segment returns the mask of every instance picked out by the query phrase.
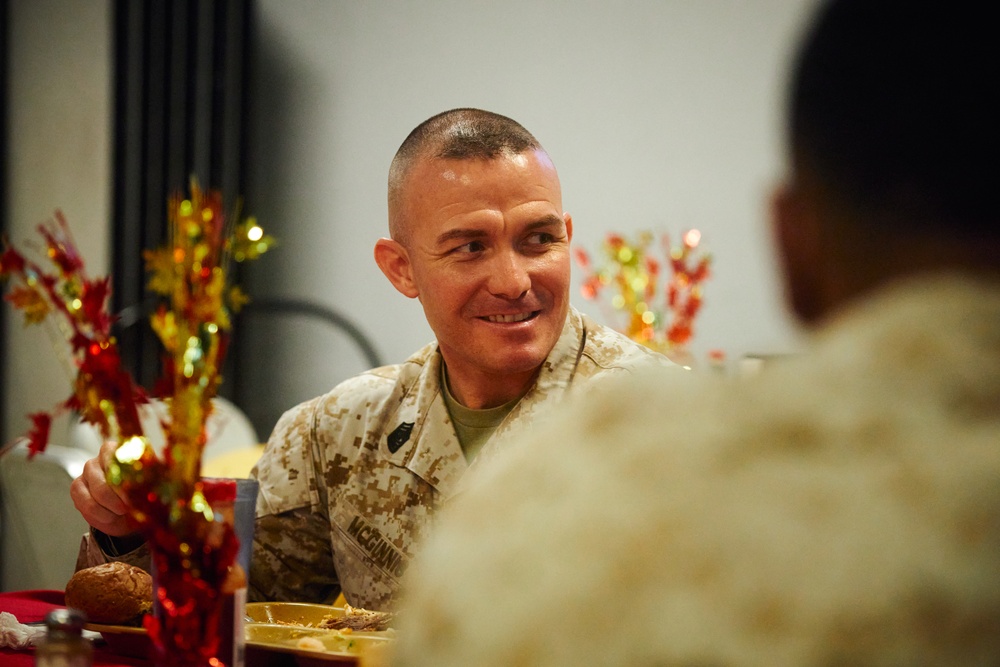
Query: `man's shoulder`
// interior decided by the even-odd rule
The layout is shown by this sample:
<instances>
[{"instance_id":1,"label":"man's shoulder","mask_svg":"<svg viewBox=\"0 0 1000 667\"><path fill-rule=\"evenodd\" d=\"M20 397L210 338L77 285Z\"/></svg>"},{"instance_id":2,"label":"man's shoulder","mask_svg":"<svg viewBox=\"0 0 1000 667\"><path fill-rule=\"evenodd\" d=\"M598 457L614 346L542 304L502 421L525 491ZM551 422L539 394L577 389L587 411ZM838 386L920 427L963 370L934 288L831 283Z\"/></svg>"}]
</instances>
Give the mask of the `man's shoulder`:
<instances>
[{"instance_id":1,"label":"man's shoulder","mask_svg":"<svg viewBox=\"0 0 1000 667\"><path fill-rule=\"evenodd\" d=\"M302 402L287 410L279 420L275 428L275 432L296 431L310 428L320 419L327 417L339 418L345 415L353 415L378 409L394 396L410 390L414 384L419 383L423 370L437 352L436 344L432 343L420 349L403 362L374 368L345 379L325 393Z\"/></svg>"},{"instance_id":2,"label":"man's shoulder","mask_svg":"<svg viewBox=\"0 0 1000 667\"><path fill-rule=\"evenodd\" d=\"M281 511L318 502L317 490L308 486L300 472L311 468L311 459L316 452L323 452L328 459L337 454L349 462L359 454L358 442L366 441L381 428L388 409L399 403L397 399L419 383L423 369L437 351L433 344L421 349L403 363L374 368L342 381L327 393L300 403L285 412L274 427L265 450L257 466L257 476L261 483L261 493L272 511Z\"/></svg>"},{"instance_id":3,"label":"man's shoulder","mask_svg":"<svg viewBox=\"0 0 1000 667\"><path fill-rule=\"evenodd\" d=\"M310 406L314 410L332 406L340 406L362 404L368 404L395 393L398 387L408 387L420 381L421 374L437 352L437 343L430 343L413 354L403 362L374 368L345 379L325 394L304 403L300 407Z\"/></svg>"},{"instance_id":4,"label":"man's shoulder","mask_svg":"<svg viewBox=\"0 0 1000 667\"><path fill-rule=\"evenodd\" d=\"M616 370L637 370L643 368L676 366L668 358L634 341L627 336L609 327L602 325L586 315L578 314L585 332L585 341L580 361L587 360L592 367L593 373Z\"/></svg>"}]
</instances>

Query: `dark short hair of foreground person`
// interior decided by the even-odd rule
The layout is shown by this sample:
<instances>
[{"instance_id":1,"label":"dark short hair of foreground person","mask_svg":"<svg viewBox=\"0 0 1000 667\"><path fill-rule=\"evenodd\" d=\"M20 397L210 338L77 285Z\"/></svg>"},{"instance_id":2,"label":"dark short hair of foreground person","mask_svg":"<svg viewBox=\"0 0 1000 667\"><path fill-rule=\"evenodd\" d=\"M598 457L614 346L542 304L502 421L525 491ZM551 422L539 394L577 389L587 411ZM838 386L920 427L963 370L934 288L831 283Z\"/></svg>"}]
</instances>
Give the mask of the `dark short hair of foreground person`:
<instances>
[{"instance_id":1,"label":"dark short hair of foreground person","mask_svg":"<svg viewBox=\"0 0 1000 667\"><path fill-rule=\"evenodd\" d=\"M998 141L998 44L989 6L975 1L834 0L820 6L794 66L789 98L789 175L774 194L772 214L790 305L813 330L806 352L745 379L700 376L682 386L658 372L591 393L480 478L460 506L450 507L406 579L394 666L749 665L774 667L848 665L1000 665L1000 230L996 197Z\"/></svg>"}]
</instances>

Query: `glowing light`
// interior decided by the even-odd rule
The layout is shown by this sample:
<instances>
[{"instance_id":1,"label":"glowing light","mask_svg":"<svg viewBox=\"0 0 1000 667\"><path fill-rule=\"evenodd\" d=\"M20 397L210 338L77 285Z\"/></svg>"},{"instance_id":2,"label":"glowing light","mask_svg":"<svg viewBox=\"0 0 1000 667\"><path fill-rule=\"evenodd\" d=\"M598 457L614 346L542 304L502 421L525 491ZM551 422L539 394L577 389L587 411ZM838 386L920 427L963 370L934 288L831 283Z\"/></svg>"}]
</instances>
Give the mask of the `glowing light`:
<instances>
[{"instance_id":1,"label":"glowing light","mask_svg":"<svg viewBox=\"0 0 1000 667\"><path fill-rule=\"evenodd\" d=\"M206 519L207 521L211 522L215 520L215 515L201 491L196 491L192 496L191 507L192 511L202 514Z\"/></svg>"},{"instance_id":2,"label":"glowing light","mask_svg":"<svg viewBox=\"0 0 1000 667\"><path fill-rule=\"evenodd\" d=\"M692 248L696 247L699 243L701 238L701 234L699 230L695 229L691 229L685 233L684 238L684 243L688 246Z\"/></svg>"},{"instance_id":3,"label":"glowing light","mask_svg":"<svg viewBox=\"0 0 1000 667\"><path fill-rule=\"evenodd\" d=\"M71 303L70 306L72 310L79 310L82 306L82 301L78 298L74 298Z\"/></svg>"},{"instance_id":4,"label":"glowing light","mask_svg":"<svg viewBox=\"0 0 1000 667\"><path fill-rule=\"evenodd\" d=\"M201 492L197 492L192 495L191 508L192 510L199 513L203 513L208 506L208 504L204 496Z\"/></svg>"},{"instance_id":5,"label":"glowing light","mask_svg":"<svg viewBox=\"0 0 1000 667\"><path fill-rule=\"evenodd\" d=\"M247 238L251 241L259 241L263 236L263 231L261 227L255 225L248 229L247 234Z\"/></svg>"},{"instance_id":6,"label":"glowing light","mask_svg":"<svg viewBox=\"0 0 1000 667\"><path fill-rule=\"evenodd\" d=\"M654 323L655 319L655 315L652 311L648 310L643 313L642 314L641 318L644 323L650 325Z\"/></svg>"},{"instance_id":7,"label":"glowing light","mask_svg":"<svg viewBox=\"0 0 1000 667\"><path fill-rule=\"evenodd\" d=\"M202 356L201 344L199 338L195 336L192 336L188 339L186 349L183 355L183 359L186 364L192 364L200 360Z\"/></svg>"},{"instance_id":8,"label":"glowing light","mask_svg":"<svg viewBox=\"0 0 1000 667\"><path fill-rule=\"evenodd\" d=\"M140 436L133 436L120 445L115 452L115 457L118 462L124 464L128 464L133 463L142 457L146 447L146 441Z\"/></svg>"}]
</instances>

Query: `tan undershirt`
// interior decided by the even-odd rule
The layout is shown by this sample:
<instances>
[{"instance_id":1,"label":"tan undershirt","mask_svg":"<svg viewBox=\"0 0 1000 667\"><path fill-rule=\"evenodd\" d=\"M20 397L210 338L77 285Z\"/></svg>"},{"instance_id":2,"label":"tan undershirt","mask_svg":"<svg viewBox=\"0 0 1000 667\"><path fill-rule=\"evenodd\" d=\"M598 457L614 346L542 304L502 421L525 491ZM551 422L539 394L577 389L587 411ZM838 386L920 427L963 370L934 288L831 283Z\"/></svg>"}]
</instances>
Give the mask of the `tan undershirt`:
<instances>
[{"instance_id":1,"label":"tan undershirt","mask_svg":"<svg viewBox=\"0 0 1000 667\"><path fill-rule=\"evenodd\" d=\"M484 409L471 409L464 406L453 397L448 386L446 369L443 362L441 368L441 383L443 397L467 462L471 463L496 429L522 397L516 398L500 406Z\"/></svg>"}]
</instances>

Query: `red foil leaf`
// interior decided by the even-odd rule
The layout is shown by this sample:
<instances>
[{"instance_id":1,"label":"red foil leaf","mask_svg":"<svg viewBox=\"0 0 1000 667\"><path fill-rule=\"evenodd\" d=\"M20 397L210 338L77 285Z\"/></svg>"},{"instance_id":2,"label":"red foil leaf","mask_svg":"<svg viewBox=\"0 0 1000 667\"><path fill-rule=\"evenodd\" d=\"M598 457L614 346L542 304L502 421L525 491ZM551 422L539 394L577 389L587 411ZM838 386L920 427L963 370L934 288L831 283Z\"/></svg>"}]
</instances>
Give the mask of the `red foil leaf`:
<instances>
[{"instance_id":1,"label":"red foil leaf","mask_svg":"<svg viewBox=\"0 0 1000 667\"><path fill-rule=\"evenodd\" d=\"M12 247L7 247L0 256L0 276L19 275L24 273L25 265L25 258Z\"/></svg>"},{"instance_id":2,"label":"red foil leaf","mask_svg":"<svg viewBox=\"0 0 1000 667\"><path fill-rule=\"evenodd\" d=\"M33 425L28 434L28 458L31 459L37 454L45 450L49 440L52 418L50 414L42 412L34 413L29 415Z\"/></svg>"}]
</instances>

